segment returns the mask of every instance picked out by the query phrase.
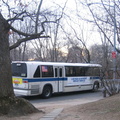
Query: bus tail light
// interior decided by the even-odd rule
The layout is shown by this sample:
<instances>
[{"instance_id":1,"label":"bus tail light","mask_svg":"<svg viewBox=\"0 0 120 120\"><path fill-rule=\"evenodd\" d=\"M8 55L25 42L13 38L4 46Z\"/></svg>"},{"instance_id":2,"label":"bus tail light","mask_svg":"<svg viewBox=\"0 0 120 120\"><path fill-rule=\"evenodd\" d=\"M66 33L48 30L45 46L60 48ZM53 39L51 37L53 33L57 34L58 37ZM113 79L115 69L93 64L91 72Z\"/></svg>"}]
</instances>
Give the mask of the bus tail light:
<instances>
[{"instance_id":1,"label":"bus tail light","mask_svg":"<svg viewBox=\"0 0 120 120\"><path fill-rule=\"evenodd\" d=\"M28 83L28 81L26 80L24 80L23 83Z\"/></svg>"}]
</instances>

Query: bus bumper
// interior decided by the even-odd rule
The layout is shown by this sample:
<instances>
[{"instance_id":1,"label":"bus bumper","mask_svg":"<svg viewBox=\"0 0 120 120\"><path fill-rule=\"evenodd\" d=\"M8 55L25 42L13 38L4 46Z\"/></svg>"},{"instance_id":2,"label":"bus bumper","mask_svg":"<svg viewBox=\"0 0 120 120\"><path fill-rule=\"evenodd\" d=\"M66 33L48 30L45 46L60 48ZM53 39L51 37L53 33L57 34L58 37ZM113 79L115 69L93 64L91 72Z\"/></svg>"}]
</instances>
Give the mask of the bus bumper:
<instances>
[{"instance_id":1,"label":"bus bumper","mask_svg":"<svg viewBox=\"0 0 120 120\"><path fill-rule=\"evenodd\" d=\"M26 90L14 89L14 94L17 95L30 96L30 92L32 92L30 90Z\"/></svg>"}]
</instances>

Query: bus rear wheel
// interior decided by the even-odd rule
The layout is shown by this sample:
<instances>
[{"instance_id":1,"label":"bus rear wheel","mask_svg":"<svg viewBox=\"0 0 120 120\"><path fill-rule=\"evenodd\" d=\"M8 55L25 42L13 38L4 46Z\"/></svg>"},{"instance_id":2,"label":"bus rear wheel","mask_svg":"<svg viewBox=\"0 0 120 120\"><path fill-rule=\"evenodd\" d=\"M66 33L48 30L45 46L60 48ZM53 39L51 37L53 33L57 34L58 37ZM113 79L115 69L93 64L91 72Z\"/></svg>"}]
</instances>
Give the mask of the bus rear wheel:
<instances>
[{"instance_id":1,"label":"bus rear wheel","mask_svg":"<svg viewBox=\"0 0 120 120\"><path fill-rule=\"evenodd\" d=\"M42 97L48 99L46 98L50 98L52 94L52 89L50 85L45 85L47 86L44 86L42 94Z\"/></svg>"}]
</instances>

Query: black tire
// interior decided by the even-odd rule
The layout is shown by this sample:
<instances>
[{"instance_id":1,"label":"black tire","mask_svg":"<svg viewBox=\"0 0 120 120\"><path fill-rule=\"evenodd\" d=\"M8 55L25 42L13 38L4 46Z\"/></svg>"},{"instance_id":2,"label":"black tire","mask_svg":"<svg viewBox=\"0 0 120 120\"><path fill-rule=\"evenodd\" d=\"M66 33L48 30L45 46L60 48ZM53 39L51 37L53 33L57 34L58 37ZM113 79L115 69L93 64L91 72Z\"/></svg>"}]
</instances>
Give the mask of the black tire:
<instances>
[{"instance_id":1,"label":"black tire","mask_svg":"<svg viewBox=\"0 0 120 120\"><path fill-rule=\"evenodd\" d=\"M97 82L95 82L93 86L92 92L93 91L94 92L98 91L99 87L99 83Z\"/></svg>"},{"instance_id":2,"label":"black tire","mask_svg":"<svg viewBox=\"0 0 120 120\"><path fill-rule=\"evenodd\" d=\"M44 86L42 94L42 97L46 99L51 97L52 93L52 89L50 85L46 85L48 86Z\"/></svg>"}]
</instances>

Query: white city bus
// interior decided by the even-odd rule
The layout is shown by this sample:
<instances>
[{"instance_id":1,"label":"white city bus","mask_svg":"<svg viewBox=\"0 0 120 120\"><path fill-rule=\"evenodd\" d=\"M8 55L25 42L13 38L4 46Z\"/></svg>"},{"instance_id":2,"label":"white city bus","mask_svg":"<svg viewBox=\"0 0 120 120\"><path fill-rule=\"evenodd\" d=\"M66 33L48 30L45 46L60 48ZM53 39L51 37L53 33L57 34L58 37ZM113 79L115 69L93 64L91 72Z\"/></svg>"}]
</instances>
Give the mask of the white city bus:
<instances>
[{"instance_id":1,"label":"white city bus","mask_svg":"<svg viewBox=\"0 0 120 120\"><path fill-rule=\"evenodd\" d=\"M41 95L45 98L49 98L53 93L66 92L81 91L86 90L90 90L97 91L100 86L100 71L101 65L97 64L77 63L62 63L46 62L26 61L13 61L12 63L12 67L13 85L15 94L20 95L30 96L37 95Z\"/></svg>"}]
</instances>

